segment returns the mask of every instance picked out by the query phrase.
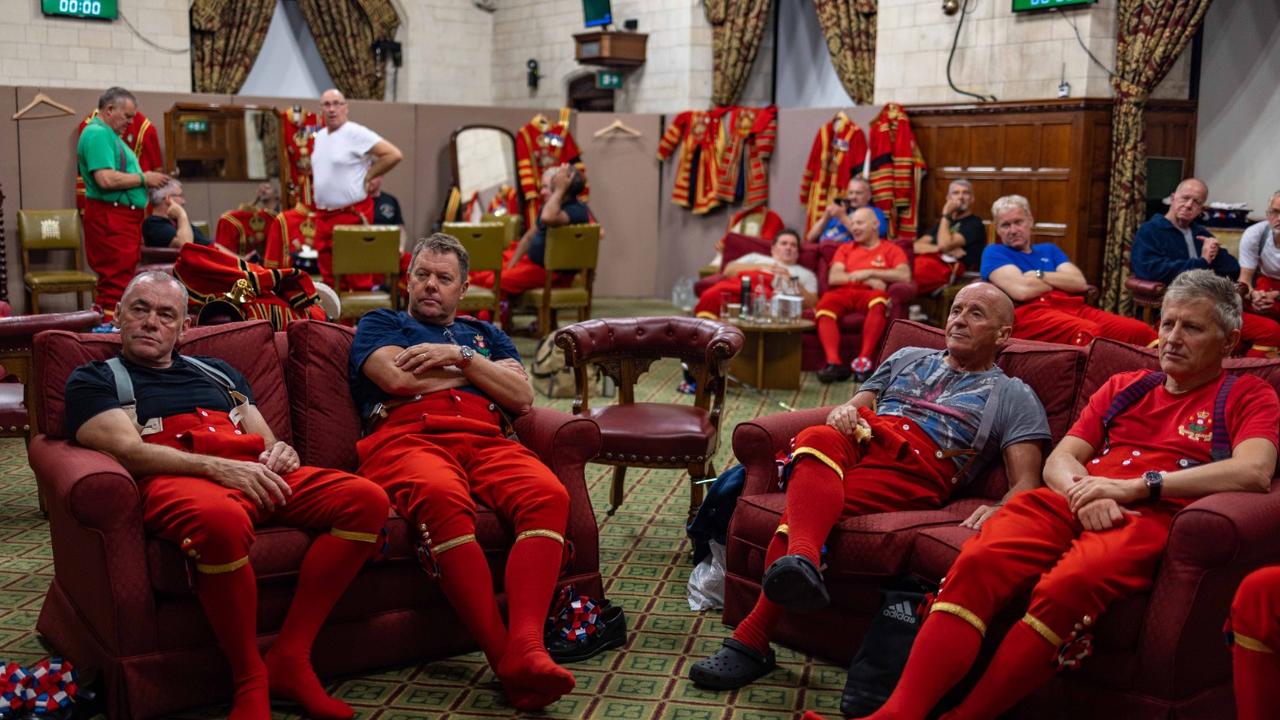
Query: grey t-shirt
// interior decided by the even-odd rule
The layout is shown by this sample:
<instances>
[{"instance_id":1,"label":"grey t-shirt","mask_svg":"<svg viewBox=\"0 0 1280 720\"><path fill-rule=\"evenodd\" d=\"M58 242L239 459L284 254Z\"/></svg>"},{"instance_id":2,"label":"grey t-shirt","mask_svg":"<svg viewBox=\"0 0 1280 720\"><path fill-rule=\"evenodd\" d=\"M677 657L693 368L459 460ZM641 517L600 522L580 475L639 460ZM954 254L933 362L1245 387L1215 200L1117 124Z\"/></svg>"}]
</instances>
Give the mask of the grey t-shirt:
<instances>
[{"instance_id":1,"label":"grey t-shirt","mask_svg":"<svg viewBox=\"0 0 1280 720\"><path fill-rule=\"evenodd\" d=\"M946 361L944 350L929 354L912 361L891 381L889 375L895 359L912 349L904 348L883 362L874 374L860 387L860 391L877 392L876 415L905 417L917 423L941 449L972 448L985 407L997 379L1005 375L998 365L984 372L955 371ZM988 443L998 442L1001 449L1020 442L1052 439L1043 406L1030 387L1015 378L1010 378L992 426ZM967 459L957 456L954 461L961 467Z\"/></svg>"}]
</instances>

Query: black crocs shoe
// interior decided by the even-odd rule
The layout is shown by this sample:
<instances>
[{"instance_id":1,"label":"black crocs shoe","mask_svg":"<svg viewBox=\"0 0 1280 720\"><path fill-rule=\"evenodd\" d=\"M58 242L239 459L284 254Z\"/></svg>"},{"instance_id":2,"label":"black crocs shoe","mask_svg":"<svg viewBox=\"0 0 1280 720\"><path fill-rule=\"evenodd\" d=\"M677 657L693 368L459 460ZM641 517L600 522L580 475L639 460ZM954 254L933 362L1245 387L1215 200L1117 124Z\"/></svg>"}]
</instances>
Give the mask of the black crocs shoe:
<instances>
[{"instance_id":1,"label":"black crocs shoe","mask_svg":"<svg viewBox=\"0 0 1280 720\"><path fill-rule=\"evenodd\" d=\"M843 364L828 364L816 372L819 381L824 384L843 381L849 379L852 373L851 369L847 366Z\"/></svg>"},{"instance_id":2,"label":"black crocs shoe","mask_svg":"<svg viewBox=\"0 0 1280 720\"><path fill-rule=\"evenodd\" d=\"M733 638L724 639L722 647L713 655L692 665L689 672L689 677L695 685L701 688L713 690L734 690L745 686L766 675L776 667L776 658L771 648L764 655Z\"/></svg>"},{"instance_id":3,"label":"black crocs shoe","mask_svg":"<svg viewBox=\"0 0 1280 720\"><path fill-rule=\"evenodd\" d=\"M785 555L777 560L766 570L762 583L764 594L769 600L782 606L792 612L811 612L826 607L830 601L829 594L819 570L809 559L801 555Z\"/></svg>"}]
</instances>

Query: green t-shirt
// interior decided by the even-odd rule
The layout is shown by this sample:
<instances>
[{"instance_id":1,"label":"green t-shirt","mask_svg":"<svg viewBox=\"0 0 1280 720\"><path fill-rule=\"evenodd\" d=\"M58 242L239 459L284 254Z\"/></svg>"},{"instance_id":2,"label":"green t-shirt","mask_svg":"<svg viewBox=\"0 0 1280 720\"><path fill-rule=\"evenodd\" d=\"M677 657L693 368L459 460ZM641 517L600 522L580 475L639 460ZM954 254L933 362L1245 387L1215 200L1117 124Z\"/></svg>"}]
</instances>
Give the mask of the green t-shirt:
<instances>
[{"instance_id":1,"label":"green t-shirt","mask_svg":"<svg viewBox=\"0 0 1280 720\"><path fill-rule=\"evenodd\" d=\"M130 174L136 175L142 172L137 158L118 135L98 117L94 117L86 126L80 136L77 147L79 172L85 183L87 198L107 202L122 202L141 209L148 202L145 187L137 187L120 190L105 190L99 187L94 179L93 172L102 169L111 169Z\"/></svg>"}]
</instances>

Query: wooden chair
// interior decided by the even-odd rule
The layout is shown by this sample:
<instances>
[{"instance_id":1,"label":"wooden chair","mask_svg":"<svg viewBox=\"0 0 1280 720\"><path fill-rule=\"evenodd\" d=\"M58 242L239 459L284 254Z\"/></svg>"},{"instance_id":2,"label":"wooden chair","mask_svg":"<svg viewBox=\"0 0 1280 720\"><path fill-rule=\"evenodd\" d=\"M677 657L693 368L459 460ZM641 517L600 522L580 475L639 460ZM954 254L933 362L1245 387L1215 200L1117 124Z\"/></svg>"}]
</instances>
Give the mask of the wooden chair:
<instances>
[{"instance_id":1,"label":"wooden chair","mask_svg":"<svg viewBox=\"0 0 1280 720\"><path fill-rule=\"evenodd\" d=\"M538 337L544 337L556 329L557 321L557 310L576 307L579 322L587 320L590 315L595 269L598 262L600 226L583 224L548 228L543 268L547 271L544 287L526 291L519 296L517 305L536 308L538 317ZM568 287L553 287L557 273L578 272L573 284Z\"/></svg>"},{"instance_id":2,"label":"wooden chair","mask_svg":"<svg viewBox=\"0 0 1280 720\"><path fill-rule=\"evenodd\" d=\"M713 459L717 449L729 364L742 348L745 337L740 329L717 321L684 317L598 318L559 329L554 342L565 352L566 364L574 368L576 387L573 413L594 419L601 431L601 452L591 461L615 466L608 511L611 516L623 502L626 467L684 468L692 477L689 516L692 520L703 498L702 481L716 477ZM676 358L687 364L698 385L693 404L636 402L634 385L657 359ZM617 404L595 408L589 407L591 378L597 368L618 383Z\"/></svg>"},{"instance_id":3,"label":"wooden chair","mask_svg":"<svg viewBox=\"0 0 1280 720\"><path fill-rule=\"evenodd\" d=\"M39 296L43 294L76 293L77 307L83 310L85 306L83 294L92 294L97 282L96 275L83 270L80 216L75 209L59 210L20 210L18 212L19 235L24 265L24 284L29 308L33 314L39 314ZM74 263L74 270L31 270L30 254L31 250L71 250Z\"/></svg>"},{"instance_id":4,"label":"wooden chair","mask_svg":"<svg viewBox=\"0 0 1280 720\"><path fill-rule=\"evenodd\" d=\"M396 287L400 273L400 227L392 225L339 225L334 228L332 244L332 262L334 276L339 285L343 275L367 274L384 275L386 291L338 291L341 309L338 320L357 320L368 312L380 308L399 309L400 295Z\"/></svg>"},{"instance_id":5,"label":"wooden chair","mask_svg":"<svg viewBox=\"0 0 1280 720\"><path fill-rule=\"evenodd\" d=\"M472 284L458 305L459 310L469 312L487 309L492 312L491 322L500 323L500 284L503 267L503 251L507 243L507 225L500 222L478 223L443 223L442 232L457 238L466 249L469 257L471 271L492 271L494 275L493 288L485 288Z\"/></svg>"}]
</instances>

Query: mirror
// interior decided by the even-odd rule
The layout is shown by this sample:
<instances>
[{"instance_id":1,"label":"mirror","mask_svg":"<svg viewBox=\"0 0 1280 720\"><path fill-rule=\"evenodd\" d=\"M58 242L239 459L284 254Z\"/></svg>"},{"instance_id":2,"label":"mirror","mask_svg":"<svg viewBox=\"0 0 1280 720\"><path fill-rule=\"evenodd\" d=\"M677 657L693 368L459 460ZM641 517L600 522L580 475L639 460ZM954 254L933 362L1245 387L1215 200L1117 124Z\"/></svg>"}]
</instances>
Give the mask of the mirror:
<instances>
[{"instance_id":1,"label":"mirror","mask_svg":"<svg viewBox=\"0 0 1280 720\"><path fill-rule=\"evenodd\" d=\"M512 200L512 193L517 199L520 193L517 185L514 138L510 131L495 126L473 125L456 129L450 139L454 187L458 189L464 214L477 214L476 221L482 213L519 213L519 200Z\"/></svg>"},{"instance_id":2,"label":"mirror","mask_svg":"<svg viewBox=\"0 0 1280 720\"><path fill-rule=\"evenodd\" d=\"M176 103L165 115L165 126L167 165L184 180L243 181L265 180L279 177L279 150L280 118L273 108L250 106L186 103Z\"/></svg>"}]
</instances>

